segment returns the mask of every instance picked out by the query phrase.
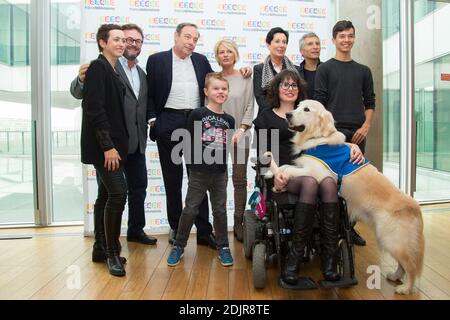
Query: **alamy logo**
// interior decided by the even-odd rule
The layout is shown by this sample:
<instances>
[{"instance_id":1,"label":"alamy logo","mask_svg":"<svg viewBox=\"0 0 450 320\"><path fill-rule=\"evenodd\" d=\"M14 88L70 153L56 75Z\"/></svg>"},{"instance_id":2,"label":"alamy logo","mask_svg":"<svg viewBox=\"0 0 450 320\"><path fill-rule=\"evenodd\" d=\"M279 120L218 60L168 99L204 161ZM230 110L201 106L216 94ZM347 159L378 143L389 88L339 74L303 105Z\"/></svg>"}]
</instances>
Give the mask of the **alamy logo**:
<instances>
[{"instance_id":1,"label":"alamy logo","mask_svg":"<svg viewBox=\"0 0 450 320\"><path fill-rule=\"evenodd\" d=\"M172 150L171 159L173 163L178 165L183 164L183 153L184 155L184 163L197 165L204 164L208 165L215 164L224 164L229 154L236 157L236 164L245 164L245 147L249 141L245 136L238 142L235 155L235 146L231 143L231 138L235 132L234 128L225 130L221 129L215 132L212 137L209 131L203 132L201 121L194 121L193 138L189 130L185 129L178 129L174 131L171 136L171 141L178 142ZM258 149L261 156L267 151L269 132L267 129L259 129L258 138ZM279 130L270 130L271 151L274 159L278 164L279 154L279 143L275 143L279 140Z\"/></svg>"}]
</instances>

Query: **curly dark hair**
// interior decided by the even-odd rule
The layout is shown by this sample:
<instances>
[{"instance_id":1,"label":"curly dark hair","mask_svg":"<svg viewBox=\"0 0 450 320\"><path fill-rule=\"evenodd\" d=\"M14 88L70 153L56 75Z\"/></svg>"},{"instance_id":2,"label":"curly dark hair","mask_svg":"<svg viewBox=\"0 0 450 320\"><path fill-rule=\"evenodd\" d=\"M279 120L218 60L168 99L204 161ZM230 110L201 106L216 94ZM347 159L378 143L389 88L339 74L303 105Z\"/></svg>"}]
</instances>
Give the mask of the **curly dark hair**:
<instances>
[{"instance_id":1,"label":"curly dark hair","mask_svg":"<svg viewBox=\"0 0 450 320\"><path fill-rule=\"evenodd\" d=\"M279 92L279 88L280 84L285 80L293 80L297 84L298 88L298 97L293 108L297 108L298 104L303 100L307 99L307 84L300 76L296 71L289 70L285 69L276 75L269 84L266 89L267 98L269 105L273 108L278 108L280 105Z\"/></svg>"}]
</instances>

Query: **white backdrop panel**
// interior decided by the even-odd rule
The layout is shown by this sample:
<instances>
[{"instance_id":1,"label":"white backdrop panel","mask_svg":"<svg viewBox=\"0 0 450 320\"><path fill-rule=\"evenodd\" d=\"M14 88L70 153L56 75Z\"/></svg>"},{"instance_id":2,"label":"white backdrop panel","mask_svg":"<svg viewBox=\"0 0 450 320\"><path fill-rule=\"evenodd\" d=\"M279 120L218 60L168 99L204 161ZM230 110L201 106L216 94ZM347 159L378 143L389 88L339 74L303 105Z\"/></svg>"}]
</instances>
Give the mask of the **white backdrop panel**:
<instances>
[{"instance_id":1,"label":"white backdrop panel","mask_svg":"<svg viewBox=\"0 0 450 320\"><path fill-rule=\"evenodd\" d=\"M82 62L87 62L96 58L98 54L96 42L96 31L102 23L115 23L119 24L132 23L138 24L144 31L144 43L138 64L145 70L147 56L157 52L167 50L173 46L175 26L183 21L197 23L201 36L195 51L207 56L214 70L220 70L215 60L213 51L215 43L220 39L227 38L237 42L241 58L237 66L253 65L262 62L268 53L265 43L265 36L272 27L278 26L289 31L290 35L287 55L297 66L302 60L298 47L299 38L307 32L314 31L322 40L322 61L332 56L331 31L335 21L335 7L334 0L286 1L268 1L258 0L224 1L208 0L203 1L111 0L83 0L81 7L81 30L82 34L81 49ZM147 197L145 202L146 220L146 230L151 233L166 233L169 228L166 212L165 192L156 144L149 140L146 153L148 182ZM93 234L93 206L96 198L97 186L93 166L84 166L85 235ZM227 194L228 222L230 228L233 224L233 212L234 208L232 180L230 175ZM254 186L254 171L248 166L248 193L252 193ZM126 230L128 215L127 206L122 219L123 230ZM187 177L184 178L183 195L185 195ZM231 175L231 165L228 173Z\"/></svg>"}]
</instances>

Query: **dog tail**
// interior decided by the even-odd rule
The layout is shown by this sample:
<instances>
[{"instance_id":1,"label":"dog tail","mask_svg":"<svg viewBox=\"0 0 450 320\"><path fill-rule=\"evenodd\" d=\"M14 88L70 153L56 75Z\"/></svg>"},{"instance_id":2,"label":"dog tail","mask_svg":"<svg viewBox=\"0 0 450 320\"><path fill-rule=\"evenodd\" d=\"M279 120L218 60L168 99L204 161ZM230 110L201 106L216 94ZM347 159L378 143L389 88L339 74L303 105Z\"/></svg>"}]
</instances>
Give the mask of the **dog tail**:
<instances>
[{"instance_id":1,"label":"dog tail","mask_svg":"<svg viewBox=\"0 0 450 320\"><path fill-rule=\"evenodd\" d=\"M408 248L410 249L408 254L412 265L415 267L416 272L416 276L420 276L423 270L424 255L425 245L425 241L423 233L423 224L422 213L419 205L412 207L411 213L413 211L414 219L411 224L415 225L415 229L412 234L413 244Z\"/></svg>"},{"instance_id":2,"label":"dog tail","mask_svg":"<svg viewBox=\"0 0 450 320\"><path fill-rule=\"evenodd\" d=\"M418 243L418 247L416 260L417 272L417 276L421 276L423 269L424 257L425 243L425 239L423 233L423 224L422 213L419 206L418 210L419 212L420 221L419 222L422 227L421 226L421 231L419 235Z\"/></svg>"}]
</instances>

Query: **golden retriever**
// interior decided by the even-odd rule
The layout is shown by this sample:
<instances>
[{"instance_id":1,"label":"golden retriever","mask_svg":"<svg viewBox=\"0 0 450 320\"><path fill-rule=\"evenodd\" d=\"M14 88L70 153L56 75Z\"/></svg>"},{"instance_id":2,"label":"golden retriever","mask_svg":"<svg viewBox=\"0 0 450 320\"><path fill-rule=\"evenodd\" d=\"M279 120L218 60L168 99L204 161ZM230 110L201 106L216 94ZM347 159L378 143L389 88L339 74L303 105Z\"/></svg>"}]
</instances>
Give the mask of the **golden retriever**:
<instances>
[{"instance_id":1,"label":"golden retriever","mask_svg":"<svg viewBox=\"0 0 450 320\"><path fill-rule=\"evenodd\" d=\"M423 224L421 209L415 200L398 189L372 165L367 164L353 173L343 177L340 193L347 203L350 220L355 221L362 221L373 226L376 237L381 248L387 251L399 263L396 271L387 275L388 280L400 281L404 283L396 287L396 292L400 294L409 294L413 288L416 277L420 275L423 265L424 247ZM297 132L292 140L294 144L293 154L300 154L295 161L295 166L286 165L279 168L287 178L298 176L311 176L316 178L319 183L326 177L330 176L337 180L336 174L320 162L310 157L301 155L301 151L325 144L332 145L343 144L345 140L344 135L335 129L333 116L318 101L306 100L300 103L297 109L287 115L288 122L290 129Z\"/></svg>"}]
</instances>

